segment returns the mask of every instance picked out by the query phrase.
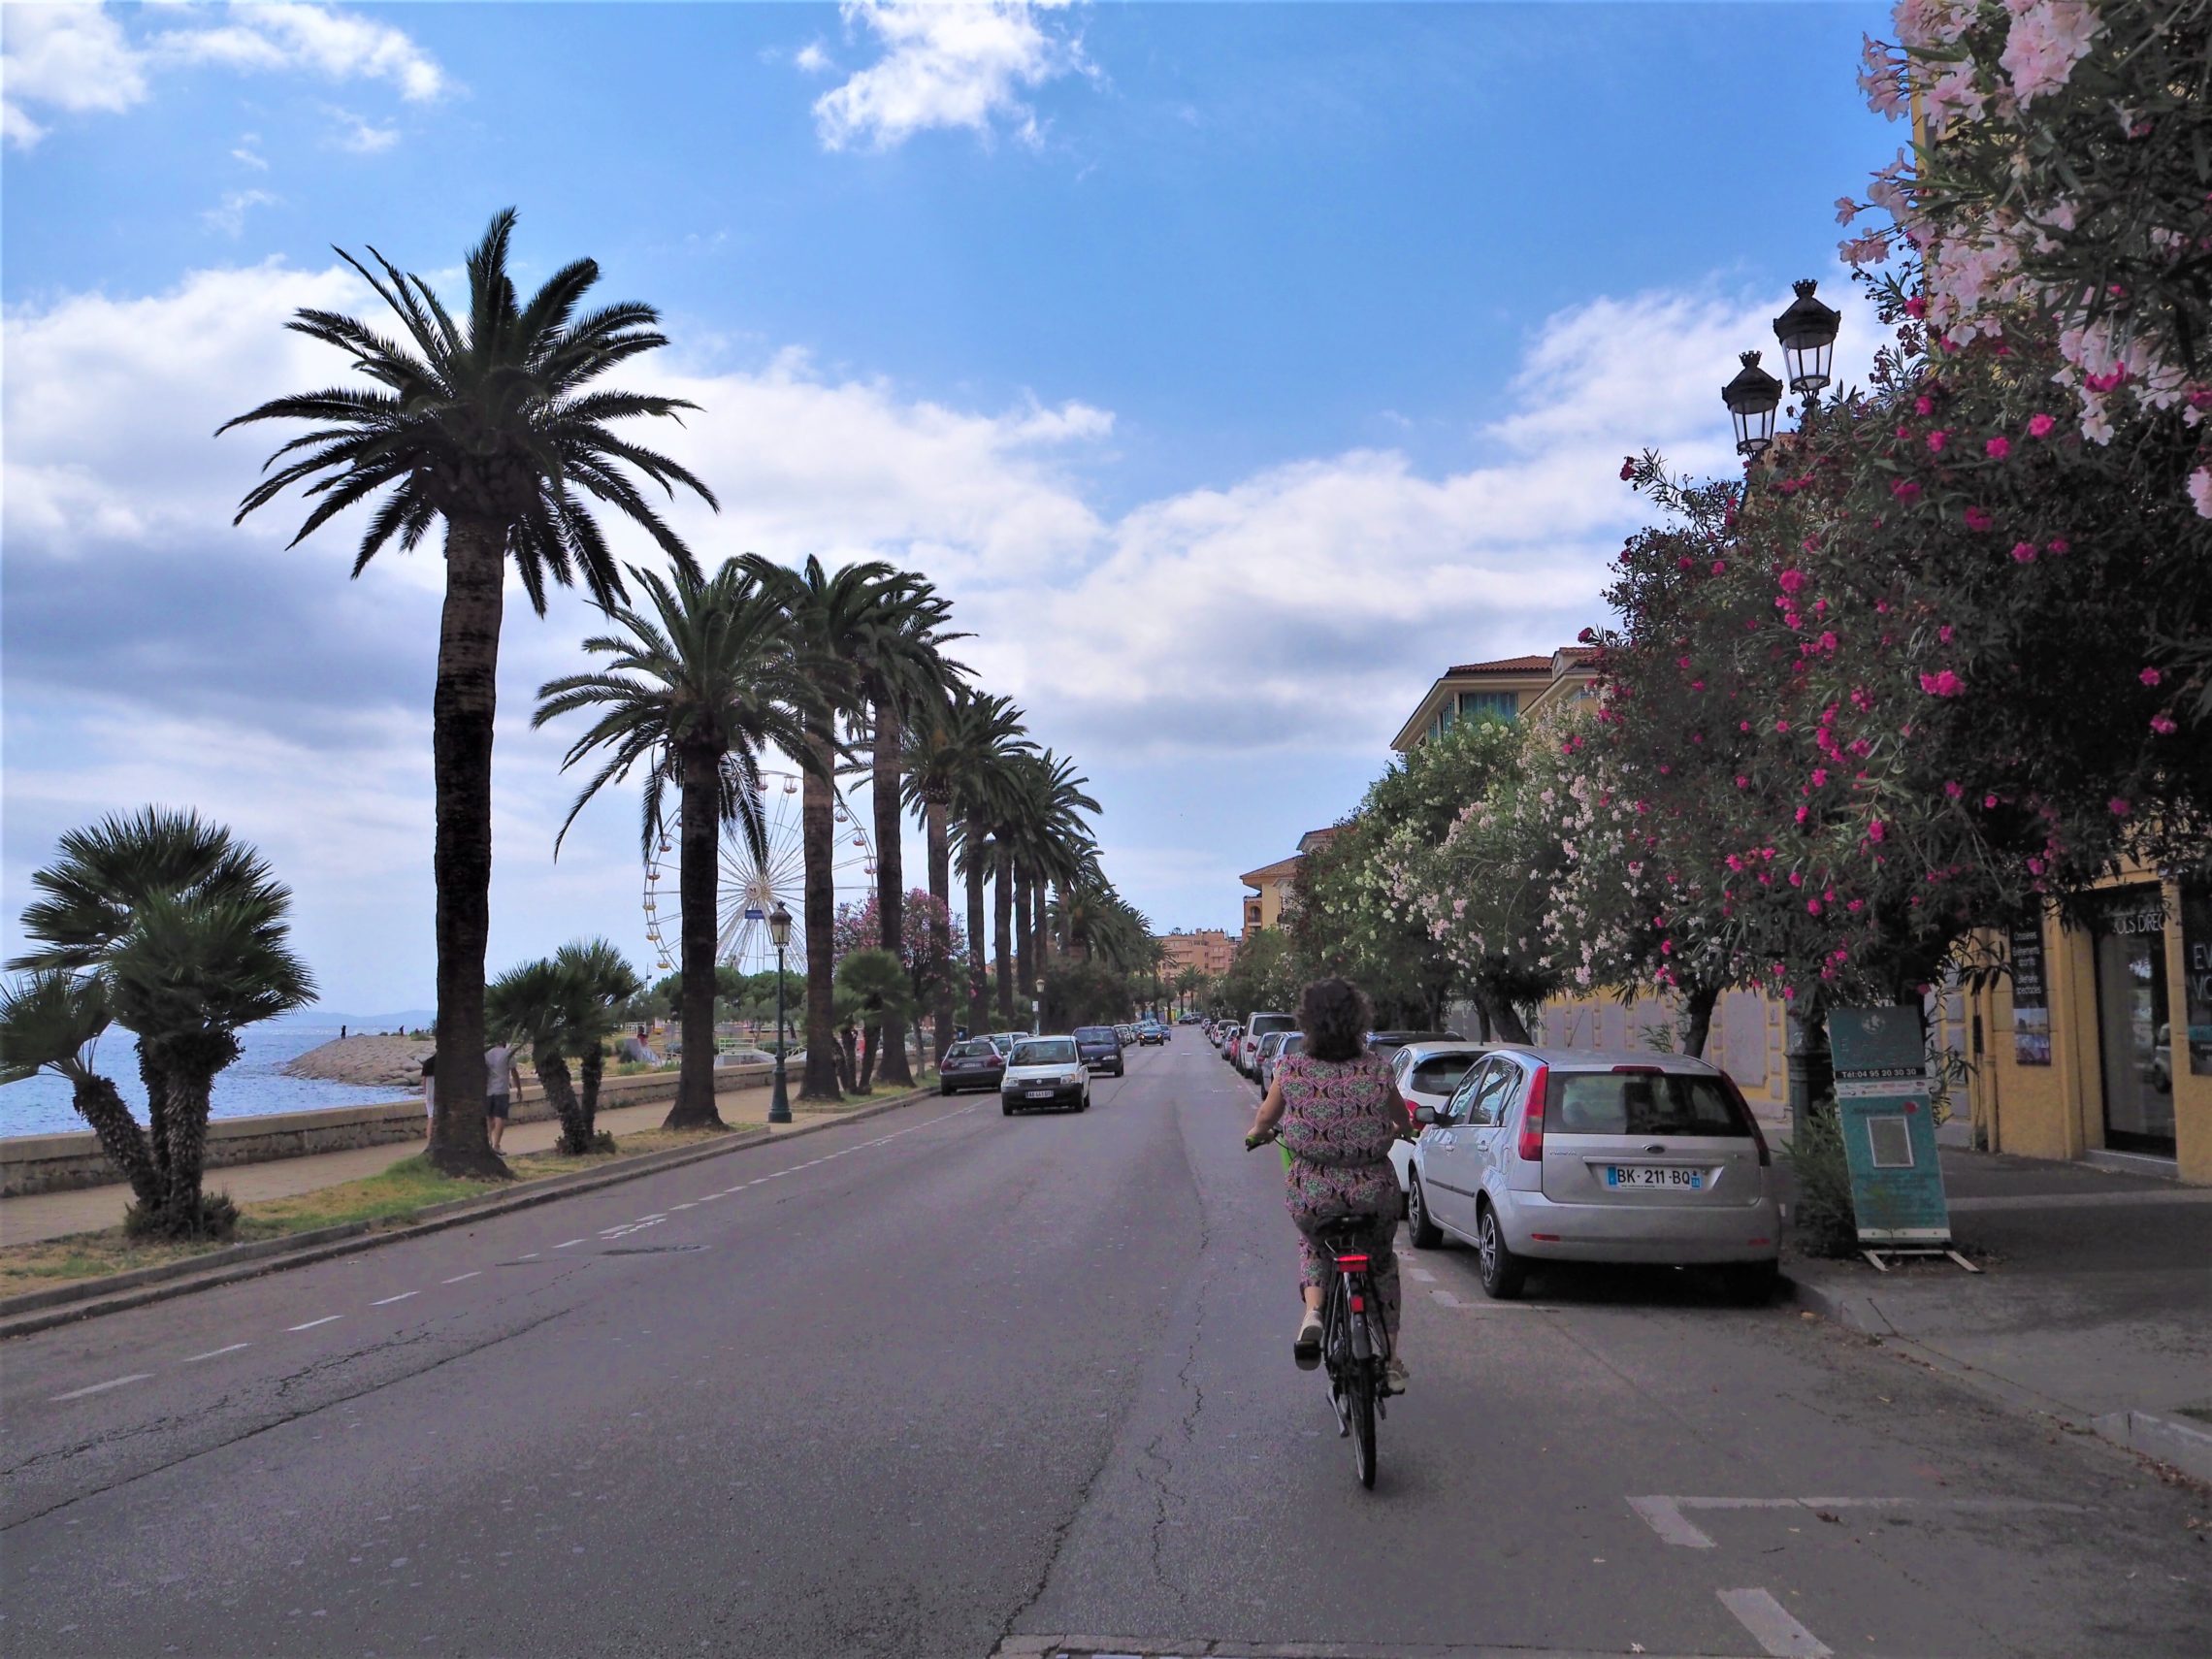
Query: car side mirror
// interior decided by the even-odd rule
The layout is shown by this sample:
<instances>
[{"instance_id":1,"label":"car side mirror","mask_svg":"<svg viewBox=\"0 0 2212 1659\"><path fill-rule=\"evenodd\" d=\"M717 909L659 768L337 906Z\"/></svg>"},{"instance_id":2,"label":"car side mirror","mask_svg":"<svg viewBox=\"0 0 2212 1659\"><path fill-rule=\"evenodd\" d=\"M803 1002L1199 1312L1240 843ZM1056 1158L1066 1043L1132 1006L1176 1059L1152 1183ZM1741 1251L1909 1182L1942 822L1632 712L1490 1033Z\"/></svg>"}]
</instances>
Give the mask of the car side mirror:
<instances>
[{"instance_id":1,"label":"car side mirror","mask_svg":"<svg viewBox=\"0 0 2212 1659\"><path fill-rule=\"evenodd\" d=\"M1434 1107L1424 1105L1415 1109L1413 1115L1415 1123L1426 1126L1435 1126L1444 1121Z\"/></svg>"}]
</instances>

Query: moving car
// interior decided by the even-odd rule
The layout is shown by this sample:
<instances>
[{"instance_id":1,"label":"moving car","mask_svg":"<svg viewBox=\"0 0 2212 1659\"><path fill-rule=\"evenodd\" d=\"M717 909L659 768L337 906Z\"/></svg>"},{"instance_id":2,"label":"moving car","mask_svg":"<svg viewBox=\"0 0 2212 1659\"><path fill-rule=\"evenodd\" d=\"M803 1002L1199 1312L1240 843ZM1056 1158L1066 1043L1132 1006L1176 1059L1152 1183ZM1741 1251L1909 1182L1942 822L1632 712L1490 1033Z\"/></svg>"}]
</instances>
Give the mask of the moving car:
<instances>
[{"instance_id":1,"label":"moving car","mask_svg":"<svg viewBox=\"0 0 2212 1659\"><path fill-rule=\"evenodd\" d=\"M1518 1295L1531 1264L1555 1260L1711 1266L1725 1273L1740 1299L1757 1304L1771 1298L1776 1284L1780 1221L1773 1159L1756 1120L1727 1073L1701 1060L1668 1054L1606 1054L1506 1044L1471 1066L1444 1112L1422 1107L1408 1193L1409 1225L1415 1248L1434 1249L1449 1236L1475 1246L1484 1292L1501 1300Z\"/></svg>"},{"instance_id":2,"label":"moving car","mask_svg":"<svg viewBox=\"0 0 2212 1659\"><path fill-rule=\"evenodd\" d=\"M1249 1077L1257 1078L1257 1050L1259 1039L1270 1031L1285 1031L1294 1028L1296 1022L1291 1015L1271 1011L1253 1011L1243 1021L1235 1056L1235 1062L1239 1070Z\"/></svg>"},{"instance_id":3,"label":"moving car","mask_svg":"<svg viewBox=\"0 0 2212 1659\"><path fill-rule=\"evenodd\" d=\"M1142 1046L1156 1046L1165 1044L1168 1040L1166 1028L1154 1020L1141 1023L1136 1028L1138 1041Z\"/></svg>"},{"instance_id":4,"label":"moving car","mask_svg":"<svg viewBox=\"0 0 2212 1659\"><path fill-rule=\"evenodd\" d=\"M1007 1063L1000 1088L1003 1115L1012 1115L1019 1110L1049 1109L1082 1112L1090 1104L1090 1072L1078 1055L1075 1039L1070 1036L1028 1037L1016 1044Z\"/></svg>"},{"instance_id":5,"label":"moving car","mask_svg":"<svg viewBox=\"0 0 2212 1659\"><path fill-rule=\"evenodd\" d=\"M1116 1028L1110 1025L1089 1025L1076 1027L1073 1036L1080 1057L1091 1072L1106 1071L1117 1077L1125 1076L1125 1054Z\"/></svg>"},{"instance_id":6,"label":"moving car","mask_svg":"<svg viewBox=\"0 0 2212 1659\"><path fill-rule=\"evenodd\" d=\"M1005 1069L1004 1056L996 1045L987 1037L956 1041L947 1051L940 1067L940 1095L950 1095L966 1089L995 1089L1000 1085Z\"/></svg>"},{"instance_id":7,"label":"moving car","mask_svg":"<svg viewBox=\"0 0 2212 1659\"><path fill-rule=\"evenodd\" d=\"M1270 1088L1284 1058L1302 1051L1305 1033L1294 1030L1286 1033L1272 1033L1262 1040L1260 1084L1263 1093Z\"/></svg>"},{"instance_id":8,"label":"moving car","mask_svg":"<svg viewBox=\"0 0 2212 1659\"><path fill-rule=\"evenodd\" d=\"M1450 1031L1389 1030L1369 1032L1368 1045L1371 1051L1386 1059L1391 1058L1398 1050L1409 1044L1418 1042L1457 1042L1463 1040L1458 1033Z\"/></svg>"},{"instance_id":9,"label":"moving car","mask_svg":"<svg viewBox=\"0 0 2212 1659\"><path fill-rule=\"evenodd\" d=\"M1453 1040L1412 1042L1399 1047L1389 1057L1392 1078L1410 1112L1425 1106L1442 1113L1474 1063L1490 1051L1491 1045ZM1414 1149L1412 1141L1395 1141L1389 1155L1402 1195L1407 1191Z\"/></svg>"}]
</instances>

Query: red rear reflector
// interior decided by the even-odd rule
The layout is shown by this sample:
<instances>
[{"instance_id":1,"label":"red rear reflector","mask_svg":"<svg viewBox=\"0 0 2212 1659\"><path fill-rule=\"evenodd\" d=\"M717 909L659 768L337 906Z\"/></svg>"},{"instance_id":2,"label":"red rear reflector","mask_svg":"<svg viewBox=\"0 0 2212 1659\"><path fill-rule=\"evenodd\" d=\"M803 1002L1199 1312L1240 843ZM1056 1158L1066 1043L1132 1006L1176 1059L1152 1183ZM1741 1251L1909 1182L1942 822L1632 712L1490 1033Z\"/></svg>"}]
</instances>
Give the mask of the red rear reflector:
<instances>
[{"instance_id":1,"label":"red rear reflector","mask_svg":"<svg viewBox=\"0 0 2212 1659\"><path fill-rule=\"evenodd\" d=\"M1365 1311L1364 1299L1363 1295L1353 1295L1350 1301L1351 1312L1359 1313Z\"/></svg>"},{"instance_id":2,"label":"red rear reflector","mask_svg":"<svg viewBox=\"0 0 2212 1659\"><path fill-rule=\"evenodd\" d=\"M1340 1270L1348 1271L1364 1270L1369 1266L1370 1257L1366 1254L1341 1254L1336 1257L1336 1264Z\"/></svg>"},{"instance_id":3,"label":"red rear reflector","mask_svg":"<svg viewBox=\"0 0 2212 1659\"><path fill-rule=\"evenodd\" d=\"M1541 1161L1543 1155L1545 1112L1549 1081L1548 1066L1539 1064L1530 1083L1517 1146L1517 1154L1520 1159L1527 1161Z\"/></svg>"},{"instance_id":4,"label":"red rear reflector","mask_svg":"<svg viewBox=\"0 0 2212 1659\"><path fill-rule=\"evenodd\" d=\"M1540 1242L1561 1242L1560 1235L1533 1232L1530 1236L1532 1240Z\"/></svg>"}]
</instances>

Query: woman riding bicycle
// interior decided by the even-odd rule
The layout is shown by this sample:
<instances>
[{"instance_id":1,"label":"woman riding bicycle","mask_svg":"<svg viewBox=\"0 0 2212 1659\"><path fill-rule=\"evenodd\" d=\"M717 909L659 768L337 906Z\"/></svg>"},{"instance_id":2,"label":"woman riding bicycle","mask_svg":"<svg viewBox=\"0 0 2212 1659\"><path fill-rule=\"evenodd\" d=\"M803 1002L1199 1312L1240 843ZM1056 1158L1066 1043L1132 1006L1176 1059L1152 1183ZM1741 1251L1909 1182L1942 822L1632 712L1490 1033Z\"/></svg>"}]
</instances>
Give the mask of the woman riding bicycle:
<instances>
[{"instance_id":1,"label":"woman riding bicycle","mask_svg":"<svg viewBox=\"0 0 2212 1659\"><path fill-rule=\"evenodd\" d=\"M1320 1359L1322 1292L1331 1264L1317 1238L1325 1224L1363 1217L1365 1248L1391 1354L1385 1378L1391 1390L1403 1389L1407 1371L1397 1352L1401 1286L1393 1248L1401 1195L1387 1154L1394 1141L1411 1133L1409 1113L1384 1061L1365 1048L1372 1012L1364 995L1350 981L1332 976L1308 986L1300 1001L1297 1024L1305 1038L1302 1051L1282 1058L1246 1141L1249 1147L1276 1134L1286 1152L1287 1206L1300 1234L1304 1309L1292 1354L1300 1368L1313 1369Z\"/></svg>"}]
</instances>

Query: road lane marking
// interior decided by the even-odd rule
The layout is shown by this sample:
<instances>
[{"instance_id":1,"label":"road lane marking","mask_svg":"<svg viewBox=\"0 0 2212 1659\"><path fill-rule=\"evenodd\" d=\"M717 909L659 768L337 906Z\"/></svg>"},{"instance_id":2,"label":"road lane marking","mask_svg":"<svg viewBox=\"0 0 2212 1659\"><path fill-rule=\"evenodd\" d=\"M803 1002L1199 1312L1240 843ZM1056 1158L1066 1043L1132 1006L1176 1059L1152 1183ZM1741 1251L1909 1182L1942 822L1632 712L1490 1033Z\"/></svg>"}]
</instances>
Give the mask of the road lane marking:
<instances>
[{"instance_id":1,"label":"road lane marking","mask_svg":"<svg viewBox=\"0 0 2212 1659\"><path fill-rule=\"evenodd\" d=\"M1436 1282L1437 1276L1429 1270L1419 1267L1409 1267L1409 1271L1413 1277L1421 1282L1432 1284Z\"/></svg>"},{"instance_id":2,"label":"road lane marking","mask_svg":"<svg viewBox=\"0 0 2212 1659\"><path fill-rule=\"evenodd\" d=\"M49 1403L57 1403L74 1400L96 1394L136 1382L148 1380L152 1374L142 1373L124 1376L79 1388L50 1398Z\"/></svg>"},{"instance_id":3,"label":"road lane marking","mask_svg":"<svg viewBox=\"0 0 2212 1659\"><path fill-rule=\"evenodd\" d=\"M1677 1546L1708 1549L1716 1547L1714 1539L1682 1515L1677 1499L1665 1496L1632 1496L1627 1500L1632 1510L1647 1522L1664 1542Z\"/></svg>"},{"instance_id":4,"label":"road lane marking","mask_svg":"<svg viewBox=\"0 0 2212 1659\"><path fill-rule=\"evenodd\" d=\"M1438 1289L1430 1292L1431 1299L1439 1305L1458 1311L1488 1314L1501 1313L1551 1314L1559 1311L1556 1307L1518 1301L1497 1301L1464 1302L1449 1290Z\"/></svg>"},{"instance_id":5,"label":"road lane marking","mask_svg":"<svg viewBox=\"0 0 2212 1659\"><path fill-rule=\"evenodd\" d=\"M482 1270L472 1270L440 1282L445 1285L456 1284L479 1276Z\"/></svg>"},{"instance_id":6,"label":"road lane marking","mask_svg":"<svg viewBox=\"0 0 2212 1659\"><path fill-rule=\"evenodd\" d=\"M248 1348L253 1345L249 1342L243 1341L191 1356L180 1362L187 1364L196 1363Z\"/></svg>"},{"instance_id":7,"label":"road lane marking","mask_svg":"<svg viewBox=\"0 0 2212 1659\"><path fill-rule=\"evenodd\" d=\"M1713 1538L1682 1513L1686 1510L1721 1510L1725 1511L1792 1510L1817 1514L1821 1512L1918 1508L1964 1513L2010 1513L2038 1511L2088 1513L2086 1506L2065 1502L2002 1498L1922 1499L1903 1497L1747 1497L1653 1495L1628 1497L1628 1505L1667 1543L1684 1547L1715 1548Z\"/></svg>"},{"instance_id":8,"label":"road lane marking","mask_svg":"<svg viewBox=\"0 0 2212 1659\"><path fill-rule=\"evenodd\" d=\"M697 1201L685 1201L671 1206L671 1212L686 1210L695 1206Z\"/></svg>"},{"instance_id":9,"label":"road lane marking","mask_svg":"<svg viewBox=\"0 0 2212 1659\"><path fill-rule=\"evenodd\" d=\"M414 1290L409 1290L372 1302L371 1307L379 1307L389 1305L412 1297L418 1293Z\"/></svg>"},{"instance_id":10,"label":"road lane marking","mask_svg":"<svg viewBox=\"0 0 2212 1659\"><path fill-rule=\"evenodd\" d=\"M1821 1643L1783 1608L1767 1589L1751 1588L1716 1591L1716 1596L1768 1654L1778 1659L1829 1659L1834 1650Z\"/></svg>"},{"instance_id":11,"label":"road lane marking","mask_svg":"<svg viewBox=\"0 0 2212 1659\"><path fill-rule=\"evenodd\" d=\"M287 1328L288 1333L308 1330L342 1318L342 1315L331 1315L301 1323Z\"/></svg>"},{"instance_id":12,"label":"road lane marking","mask_svg":"<svg viewBox=\"0 0 2212 1659\"><path fill-rule=\"evenodd\" d=\"M516 1258L517 1261L535 1259L538 1257L542 1252L535 1251L527 1252Z\"/></svg>"},{"instance_id":13,"label":"road lane marking","mask_svg":"<svg viewBox=\"0 0 2212 1659\"><path fill-rule=\"evenodd\" d=\"M564 1250L587 1242L580 1237L564 1242L553 1247L556 1250Z\"/></svg>"}]
</instances>

